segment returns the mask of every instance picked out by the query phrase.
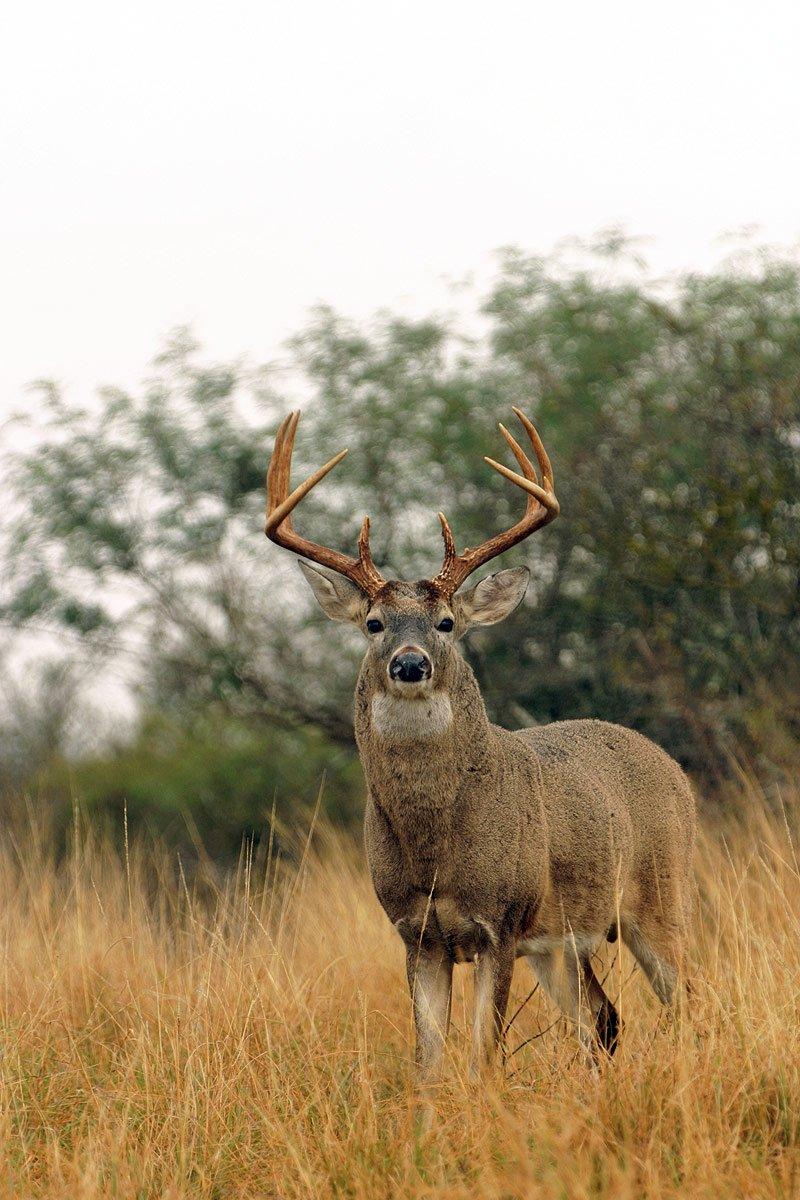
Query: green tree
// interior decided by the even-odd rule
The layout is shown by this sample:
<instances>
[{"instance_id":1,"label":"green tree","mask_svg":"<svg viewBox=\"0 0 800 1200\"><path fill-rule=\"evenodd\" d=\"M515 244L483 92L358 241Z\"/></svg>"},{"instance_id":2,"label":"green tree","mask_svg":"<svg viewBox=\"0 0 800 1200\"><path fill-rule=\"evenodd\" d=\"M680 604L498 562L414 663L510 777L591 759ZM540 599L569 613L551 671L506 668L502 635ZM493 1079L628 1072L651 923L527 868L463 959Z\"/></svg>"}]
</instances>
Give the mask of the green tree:
<instances>
[{"instance_id":1,"label":"green tree","mask_svg":"<svg viewBox=\"0 0 800 1200\"><path fill-rule=\"evenodd\" d=\"M462 546L513 520L520 507L520 495L481 462L502 447L495 425L516 402L535 417L553 459L563 516L507 560L532 564L533 580L526 604L507 624L469 638L467 648L494 717L511 724L593 714L641 728L709 779L744 759L769 772L792 761L800 725L800 599L800 267L790 255L766 255L660 285L629 263L629 246L615 236L587 249L578 263L508 252L481 310L479 333L469 337L451 319L403 320L389 314L359 326L321 308L292 344L283 389L305 408L294 457L297 480L345 444L351 454L303 504L297 523L330 545L352 549L363 513L372 514L376 562L396 576L419 577L437 570L441 551L435 512L443 507ZM329 625L313 607L286 556L263 539L263 472L278 422L291 402L271 372L204 364L189 335L180 334L166 347L141 397L107 389L96 405L80 409L49 387L43 397L47 420L34 451L18 454L11 465L18 515L8 523L3 609L7 623L67 628L94 654L133 654L144 706L188 720L209 707L285 730L315 729L336 744L350 744L352 682L362 644L354 631Z\"/></svg>"}]
</instances>

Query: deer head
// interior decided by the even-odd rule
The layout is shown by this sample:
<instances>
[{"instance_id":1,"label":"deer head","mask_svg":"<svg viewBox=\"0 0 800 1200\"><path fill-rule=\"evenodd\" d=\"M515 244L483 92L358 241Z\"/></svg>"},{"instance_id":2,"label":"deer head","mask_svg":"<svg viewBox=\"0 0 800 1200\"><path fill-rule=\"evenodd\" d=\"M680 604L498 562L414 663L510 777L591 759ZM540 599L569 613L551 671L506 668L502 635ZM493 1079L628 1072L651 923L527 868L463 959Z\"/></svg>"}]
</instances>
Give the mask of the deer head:
<instances>
[{"instance_id":1,"label":"deer head","mask_svg":"<svg viewBox=\"0 0 800 1200\"><path fill-rule=\"evenodd\" d=\"M472 626L495 624L509 615L522 600L530 574L527 567L501 571L464 590L458 590L474 571L552 521L559 512L550 460L532 423L519 408L513 408L532 444L541 474L541 480L526 453L503 425L498 426L518 462L521 474L488 457L484 461L526 493L526 509L518 522L474 548L457 552L452 532L443 512L438 513L445 547L443 565L435 577L415 582L385 580L372 561L369 542L370 520L365 516L358 541L357 558L307 540L294 529L292 514L298 503L347 455L345 448L290 493L291 459L300 413L290 412L279 428L268 471L266 536L301 557L300 566L321 607L330 618L355 623L369 642L369 653L386 690L410 699L432 690L441 678L455 641Z\"/></svg>"}]
</instances>

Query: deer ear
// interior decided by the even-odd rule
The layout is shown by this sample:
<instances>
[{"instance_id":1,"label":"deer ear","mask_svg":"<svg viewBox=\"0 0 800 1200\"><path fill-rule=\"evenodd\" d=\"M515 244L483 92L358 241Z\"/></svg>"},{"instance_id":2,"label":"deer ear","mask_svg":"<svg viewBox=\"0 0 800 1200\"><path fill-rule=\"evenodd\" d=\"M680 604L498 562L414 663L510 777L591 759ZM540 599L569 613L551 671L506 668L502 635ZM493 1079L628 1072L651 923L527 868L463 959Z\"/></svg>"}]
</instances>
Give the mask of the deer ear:
<instances>
[{"instance_id":1,"label":"deer ear","mask_svg":"<svg viewBox=\"0 0 800 1200\"><path fill-rule=\"evenodd\" d=\"M503 570L481 580L476 586L464 592L459 593L453 598L460 601L462 613L467 625L489 625L497 623L509 616L519 605L525 593L530 575L529 568L523 567Z\"/></svg>"},{"instance_id":2,"label":"deer ear","mask_svg":"<svg viewBox=\"0 0 800 1200\"><path fill-rule=\"evenodd\" d=\"M331 619L359 624L363 613L365 597L360 588L348 579L331 570L310 564L298 558L298 564L321 608Z\"/></svg>"}]
</instances>

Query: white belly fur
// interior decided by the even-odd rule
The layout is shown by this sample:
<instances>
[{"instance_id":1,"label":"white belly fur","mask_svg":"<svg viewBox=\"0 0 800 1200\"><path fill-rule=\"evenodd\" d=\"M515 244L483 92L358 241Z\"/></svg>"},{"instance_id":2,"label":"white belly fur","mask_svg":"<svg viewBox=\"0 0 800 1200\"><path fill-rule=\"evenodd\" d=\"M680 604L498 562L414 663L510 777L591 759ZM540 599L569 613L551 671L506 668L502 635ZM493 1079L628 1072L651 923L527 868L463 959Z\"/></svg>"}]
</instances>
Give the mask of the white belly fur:
<instances>
[{"instance_id":1,"label":"white belly fur","mask_svg":"<svg viewBox=\"0 0 800 1200\"><path fill-rule=\"evenodd\" d=\"M453 718L448 692L436 692L417 698L406 698L381 692L372 697L371 719L374 730L380 737L398 740L418 740L440 736L450 728Z\"/></svg>"},{"instance_id":2,"label":"white belly fur","mask_svg":"<svg viewBox=\"0 0 800 1200\"><path fill-rule=\"evenodd\" d=\"M566 954L576 954L580 956L593 953L603 939L602 935L581 933L577 933L564 936L541 936L523 939L517 943L517 956L538 955L562 951Z\"/></svg>"}]
</instances>

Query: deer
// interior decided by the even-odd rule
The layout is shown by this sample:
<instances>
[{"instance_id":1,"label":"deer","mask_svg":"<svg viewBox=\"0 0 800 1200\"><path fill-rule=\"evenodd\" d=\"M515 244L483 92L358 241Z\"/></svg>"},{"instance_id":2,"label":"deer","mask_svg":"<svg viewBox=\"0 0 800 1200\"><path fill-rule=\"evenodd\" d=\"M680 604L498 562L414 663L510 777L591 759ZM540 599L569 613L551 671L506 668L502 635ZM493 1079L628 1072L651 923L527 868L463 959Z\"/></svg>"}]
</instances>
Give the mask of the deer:
<instances>
[{"instance_id":1,"label":"deer","mask_svg":"<svg viewBox=\"0 0 800 1200\"><path fill-rule=\"evenodd\" d=\"M411 582L384 578L370 556L370 517L364 517L355 557L311 542L294 530L293 513L300 502L346 455L343 449L290 492L291 461L300 412L290 412L278 429L268 471L266 536L295 555L315 597L327 617L356 626L368 642L355 689L355 736L367 786L363 841L377 899L404 943L415 1028L417 1078L425 1095L440 1081L450 1015L454 964L474 965L471 1074L478 1077L495 1061L502 1042L515 960L525 957L544 991L577 1031L582 1057L597 1070L599 1055L612 1055L620 1037L619 1014L594 971L592 958L605 941L622 939L663 1005L675 1006L692 906L692 859L697 813L692 788L682 769L665 751L636 731L597 719L567 720L511 731L490 723L475 676L458 645L472 627L493 625L508 617L523 600L530 573L526 566L500 570L465 588L472 573L553 521L560 513L550 460L532 421L516 406L513 411L528 435L539 469L503 424L499 427L518 464L519 472L486 456L487 464L526 494L526 509L515 525L458 554L448 519L438 513L444 545L443 565L435 577Z\"/></svg>"}]
</instances>

